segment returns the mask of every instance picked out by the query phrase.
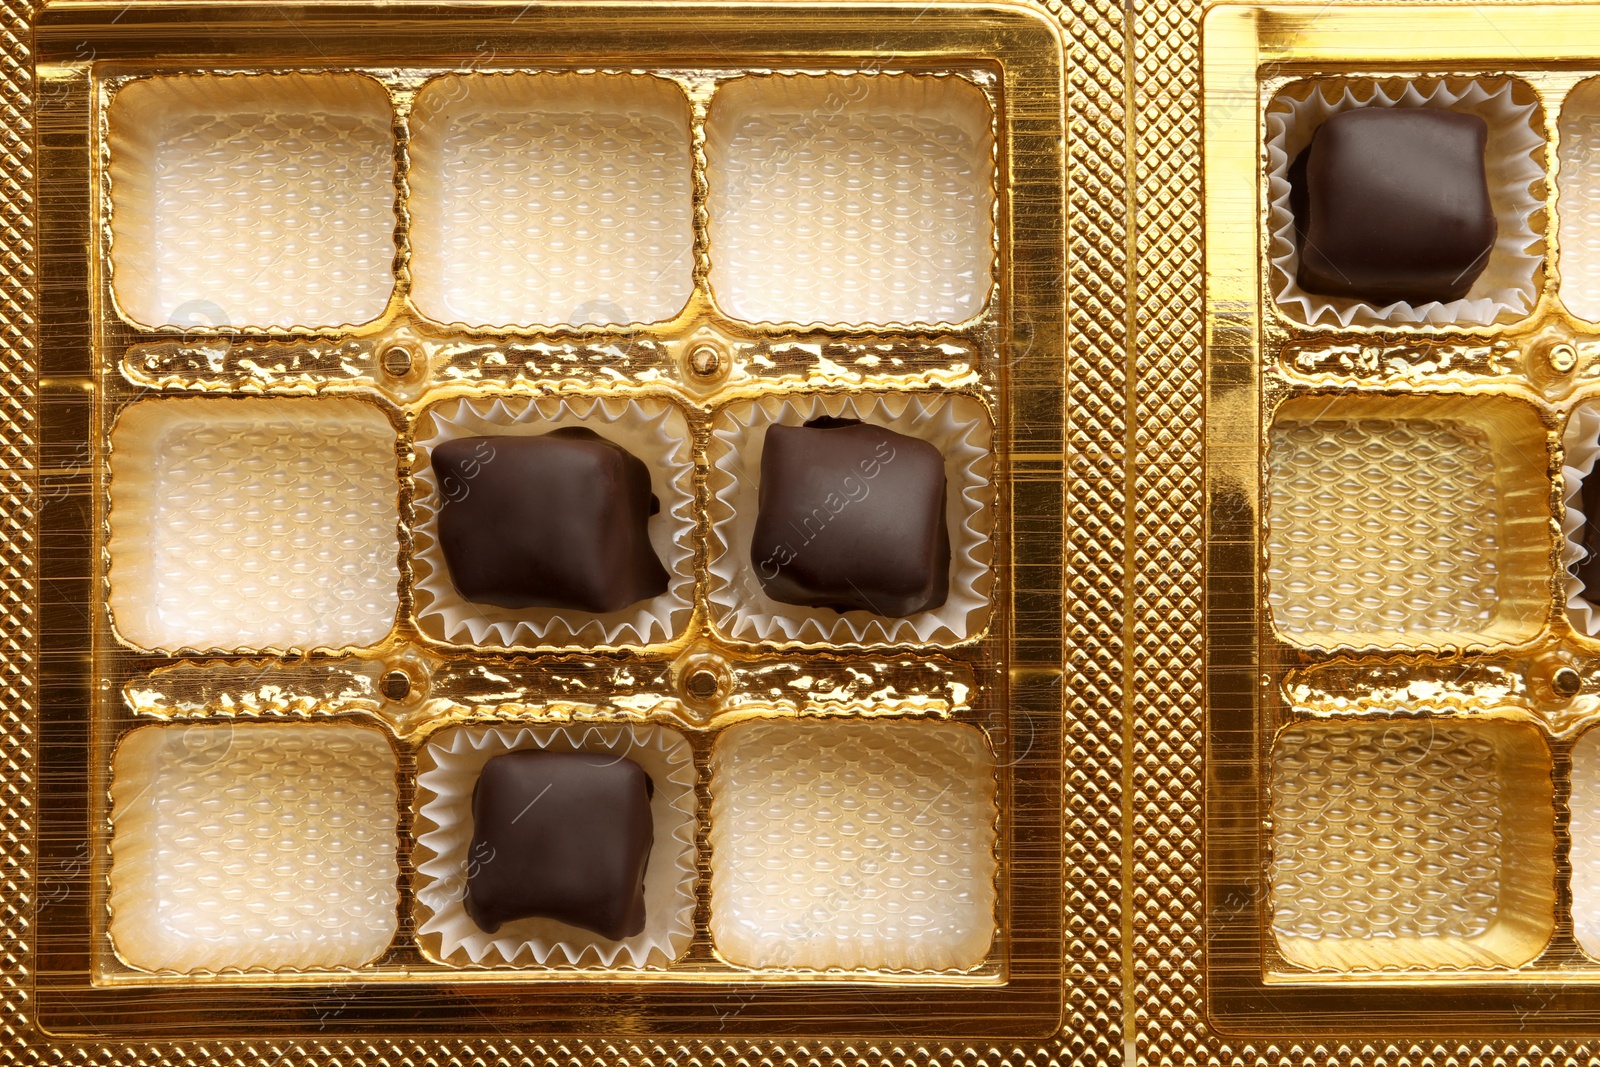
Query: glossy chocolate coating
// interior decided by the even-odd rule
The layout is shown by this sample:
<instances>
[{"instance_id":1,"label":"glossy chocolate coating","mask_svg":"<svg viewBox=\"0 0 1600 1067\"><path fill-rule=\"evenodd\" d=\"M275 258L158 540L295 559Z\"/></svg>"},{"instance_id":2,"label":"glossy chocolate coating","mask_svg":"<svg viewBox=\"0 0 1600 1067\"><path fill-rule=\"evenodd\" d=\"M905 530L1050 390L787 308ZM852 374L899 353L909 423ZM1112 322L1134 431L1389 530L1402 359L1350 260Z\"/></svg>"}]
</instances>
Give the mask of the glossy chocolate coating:
<instances>
[{"instance_id":1,"label":"glossy chocolate coating","mask_svg":"<svg viewBox=\"0 0 1600 1067\"><path fill-rule=\"evenodd\" d=\"M650 804L654 784L638 763L611 754L530 750L497 755L486 762L472 795L474 830L468 861L465 911L484 932L494 934L503 923L533 917L552 919L618 940L640 933L645 925L644 880L654 835Z\"/></svg>"},{"instance_id":2,"label":"glossy chocolate coating","mask_svg":"<svg viewBox=\"0 0 1600 1067\"><path fill-rule=\"evenodd\" d=\"M1479 116L1431 108L1366 107L1342 112L1325 120L1290 170L1291 202L1299 245L1298 285L1308 293L1358 298L1378 305L1456 300L1465 297L1487 264L1498 232L1485 173L1486 124Z\"/></svg>"},{"instance_id":3,"label":"glossy chocolate coating","mask_svg":"<svg viewBox=\"0 0 1600 1067\"><path fill-rule=\"evenodd\" d=\"M769 596L780 602L839 610L863 610L890 617L904 617L943 605L948 591L950 551L945 512L945 458L931 443L855 420L823 418L800 426L772 425L766 432L761 463L758 514L751 544L751 558L759 581Z\"/></svg>"},{"instance_id":4,"label":"glossy chocolate coating","mask_svg":"<svg viewBox=\"0 0 1600 1067\"><path fill-rule=\"evenodd\" d=\"M546 607L602 614L617 611L665 592L669 579L649 540L648 519L658 509L645 464L622 448L583 428L568 428L537 436L472 437L446 441L433 450L431 459L443 499L438 518L438 536L448 571L458 593L466 600L512 608Z\"/></svg>"}]
</instances>

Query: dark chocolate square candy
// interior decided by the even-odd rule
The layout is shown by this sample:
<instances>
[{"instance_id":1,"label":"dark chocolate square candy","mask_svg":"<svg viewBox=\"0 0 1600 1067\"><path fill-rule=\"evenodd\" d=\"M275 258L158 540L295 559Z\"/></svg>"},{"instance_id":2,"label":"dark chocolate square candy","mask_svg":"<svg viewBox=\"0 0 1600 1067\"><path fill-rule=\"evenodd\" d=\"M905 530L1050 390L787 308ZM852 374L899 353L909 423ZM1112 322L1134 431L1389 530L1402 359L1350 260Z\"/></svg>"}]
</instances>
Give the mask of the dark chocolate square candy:
<instances>
[{"instance_id":1,"label":"dark chocolate square candy","mask_svg":"<svg viewBox=\"0 0 1600 1067\"><path fill-rule=\"evenodd\" d=\"M650 806L653 784L643 769L632 760L605 753L524 750L492 757L483 767L472 798L474 829L468 864L465 909L474 922L487 933L495 933L503 923L534 917L551 919L619 940L640 933L645 925L644 881L654 833Z\"/></svg>"},{"instance_id":2,"label":"dark chocolate square candy","mask_svg":"<svg viewBox=\"0 0 1600 1067\"><path fill-rule=\"evenodd\" d=\"M1433 108L1364 107L1332 115L1314 133L1310 144L1288 174L1299 249L1298 285L1309 293L1358 298L1379 305L1457 300L1466 296L1487 264L1498 233L1485 171L1486 123L1479 116Z\"/></svg>"},{"instance_id":3,"label":"dark chocolate square candy","mask_svg":"<svg viewBox=\"0 0 1600 1067\"><path fill-rule=\"evenodd\" d=\"M669 578L650 542L648 524L657 507L646 465L621 447L583 428L568 428L537 436L468 437L446 441L433 450L431 461L443 496L437 524L440 546L454 587L465 600L512 608L545 607L605 614L662 594Z\"/></svg>"},{"instance_id":4,"label":"dark chocolate square candy","mask_svg":"<svg viewBox=\"0 0 1600 1067\"><path fill-rule=\"evenodd\" d=\"M780 602L845 611L863 610L890 617L905 617L943 605L948 591L950 551L945 512L946 481L944 455L927 441L854 420L821 418L800 426L773 425L766 432L761 463L758 512L751 544L751 562L767 595Z\"/></svg>"}]
</instances>

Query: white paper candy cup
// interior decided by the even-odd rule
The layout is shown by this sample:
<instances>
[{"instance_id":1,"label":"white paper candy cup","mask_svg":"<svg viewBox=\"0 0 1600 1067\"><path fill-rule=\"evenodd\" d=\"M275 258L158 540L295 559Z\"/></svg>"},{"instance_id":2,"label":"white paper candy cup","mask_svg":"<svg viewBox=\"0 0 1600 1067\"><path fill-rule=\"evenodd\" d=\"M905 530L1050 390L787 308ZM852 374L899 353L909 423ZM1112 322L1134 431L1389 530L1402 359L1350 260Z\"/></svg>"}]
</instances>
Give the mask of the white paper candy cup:
<instances>
[{"instance_id":1,"label":"white paper candy cup","mask_svg":"<svg viewBox=\"0 0 1600 1067\"><path fill-rule=\"evenodd\" d=\"M994 579L992 568L992 421L977 399L957 394L807 395L766 398L732 404L716 415L711 434L711 546L709 603L713 624L728 637L742 642L813 643L879 645L914 643L956 644L981 634L989 620ZM947 520L951 553L949 596L941 607L904 618L890 618L859 610L843 612L781 603L766 595L749 552L758 509L761 460L767 428L776 424L796 426L822 416L857 419L932 443L945 456Z\"/></svg>"},{"instance_id":2,"label":"white paper candy cup","mask_svg":"<svg viewBox=\"0 0 1600 1067\"><path fill-rule=\"evenodd\" d=\"M469 726L446 729L427 743L418 780L420 862L417 867L418 937L445 962L473 966L660 968L675 960L692 941L695 900L696 773L690 743L675 731L648 725L581 724L549 727ZM484 933L466 913L464 902L473 832L472 794L484 765L497 754L535 749L608 753L637 762L651 779L654 840L645 877L646 926L641 933L619 941L554 920L533 918L504 923L495 934Z\"/></svg>"},{"instance_id":3,"label":"white paper candy cup","mask_svg":"<svg viewBox=\"0 0 1600 1067\"><path fill-rule=\"evenodd\" d=\"M1295 320L1309 324L1366 325L1436 324L1482 325L1529 312L1537 299L1537 277L1543 258L1533 218L1544 206L1540 190L1545 139L1533 123L1537 104L1514 100L1514 82L1419 80L1362 83L1314 82L1304 100L1280 93L1268 106L1266 117L1269 188L1269 252L1272 294L1281 308ZM1451 302L1395 303L1380 307L1361 300L1307 293L1297 283L1298 258L1287 171L1319 126L1332 115L1359 107L1430 107L1478 115L1487 122L1486 173L1499 234L1486 267L1465 298Z\"/></svg>"},{"instance_id":4,"label":"white paper candy cup","mask_svg":"<svg viewBox=\"0 0 1600 1067\"><path fill-rule=\"evenodd\" d=\"M419 423L415 474L416 530L413 562L417 621L426 634L455 644L506 647L565 645L636 647L665 641L682 632L693 610L694 564L694 464L690 430L682 410L666 400L574 397L460 399L445 402L426 411ZM649 521L649 540L670 577L665 593L616 612L598 615L554 608L510 608L464 601L452 583L437 538L437 516L443 497L430 461L433 449L448 439L481 436L532 436L575 425L587 428L629 452L646 464L660 509Z\"/></svg>"},{"instance_id":5,"label":"white paper candy cup","mask_svg":"<svg viewBox=\"0 0 1600 1067\"><path fill-rule=\"evenodd\" d=\"M1565 506L1562 519L1562 562L1565 569L1564 586L1568 616L1575 629L1588 636L1600 635L1600 613L1584 595L1584 584L1574 573L1586 554L1581 538L1588 518L1581 510L1582 484L1593 472L1600 455L1600 410L1592 406L1576 408L1569 421L1563 439L1563 492Z\"/></svg>"}]
</instances>

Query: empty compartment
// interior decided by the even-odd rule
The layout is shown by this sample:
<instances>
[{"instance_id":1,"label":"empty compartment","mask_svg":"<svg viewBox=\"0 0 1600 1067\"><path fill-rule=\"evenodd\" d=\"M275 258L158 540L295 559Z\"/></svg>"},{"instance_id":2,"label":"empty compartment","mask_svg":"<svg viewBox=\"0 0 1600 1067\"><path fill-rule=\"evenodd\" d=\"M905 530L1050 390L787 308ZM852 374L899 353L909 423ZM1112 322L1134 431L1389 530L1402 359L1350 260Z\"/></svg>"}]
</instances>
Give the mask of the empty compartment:
<instances>
[{"instance_id":1,"label":"empty compartment","mask_svg":"<svg viewBox=\"0 0 1600 1067\"><path fill-rule=\"evenodd\" d=\"M345 399L192 399L143 401L125 410L112 432L108 598L119 635L140 648L171 652L179 649L278 650L371 645L387 636L398 610L398 478L395 434L386 417L372 405Z\"/></svg>"},{"instance_id":2,"label":"empty compartment","mask_svg":"<svg viewBox=\"0 0 1600 1067\"><path fill-rule=\"evenodd\" d=\"M1288 728L1277 739L1271 762L1271 923L1280 951L1289 962L1316 970L1361 971L1521 966L1539 955L1553 932L1555 903L1554 820L1551 756L1538 728L1520 722L1408 720L1309 723Z\"/></svg>"},{"instance_id":3,"label":"empty compartment","mask_svg":"<svg viewBox=\"0 0 1600 1067\"><path fill-rule=\"evenodd\" d=\"M995 762L982 734L970 726L934 721L758 720L730 727L718 738L711 761L711 931L718 951L737 966L796 969L953 970L977 967L987 955L995 932L996 818Z\"/></svg>"},{"instance_id":4,"label":"empty compartment","mask_svg":"<svg viewBox=\"0 0 1600 1067\"><path fill-rule=\"evenodd\" d=\"M959 76L865 75L774 75L742 78L720 87L710 106L706 131L712 293L725 313L747 321L847 324L955 323L977 316L986 306L995 273L995 146L992 110L981 88Z\"/></svg>"},{"instance_id":5,"label":"empty compartment","mask_svg":"<svg viewBox=\"0 0 1600 1067\"><path fill-rule=\"evenodd\" d=\"M397 929L398 890L396 758L382 731L340 723L148 725L129 734L116 750L112 778L113 832L110 883L110 935L117 954L130 966L153 972L274 971L360 967L385 952Z\"/></svg>"},{"instance_id":6,"label":"empty compartment","mask_svg":"<svg viewBox=\"0 0 1600 1067\"><path fill-rule=\"evenodd\" d=\"M118 91L109 109L108 137L112 214L112 285L122 313L141 326L323 328L364 323L383 313L394 285L395 167L391 105L383 86L368 78L343 73L159 77L135 81Z\"/></svg>"},{"instance_id":7,"label":"empty compartment","mask_svg":"<svg viewBox=\"0 0 1600 1067\"><path fill-rule=\"evenodd\" d=\"M1548 436L1533 407L1496 396L1339 396L1299 397L1280 406L1270 432L1267 516L1267 598L1278 634L1294 644L1315 648L1454 648L1523 641L1538 633L1550 611L1551 485Z\"/></svg>"},{"instance_id":8,"label":"empty compartment","mask_svg":"<svg viewBox=\"0 0 1600 1067\"><path fill-rule=\"evenodd\" d=\"M423 314L437 321L487 327L649 323L670 319L686 305L693 288L694 255L692 141L688 100L676 83L646 74L455 74L431 82L419 95L411 120L412 300Z\"/></svg>"},{"instance_id":9,"label":"empty compartment","mask_svg":"<svg viewBox=\"0 0 1600 1067\"><path fill-rule=\"evenodd\" d=\"M1577 86L1568 96L1562 110L1560 122L1558 195L1560 288L1562 303L1574 314L1588 320L1600 320L1600 79L1592 79Z\"/></svg>"},{"instance_id":10,"label":"empty compartment","mask_svg":"<svg viewBox=\"0 0 1600 1067\"><path fill-rule=\"evenodd\" d=\"M1589 730L1575 743L1572 753L1570 812L1572 900L1574 933L1582 949L1592 957L1600 958L1600 730Z\"/></svg>"}]
</instances>

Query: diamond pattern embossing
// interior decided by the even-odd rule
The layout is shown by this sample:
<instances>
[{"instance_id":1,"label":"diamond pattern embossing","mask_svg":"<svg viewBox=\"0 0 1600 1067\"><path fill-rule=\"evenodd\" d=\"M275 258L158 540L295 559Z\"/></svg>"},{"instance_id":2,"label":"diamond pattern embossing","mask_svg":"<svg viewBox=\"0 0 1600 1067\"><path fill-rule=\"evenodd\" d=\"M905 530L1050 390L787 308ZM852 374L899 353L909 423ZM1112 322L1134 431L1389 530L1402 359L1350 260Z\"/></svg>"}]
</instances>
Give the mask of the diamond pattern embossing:
<instances>
[{"instance_id":1,"label":"diamond pattern embossing","mask_svg":"<svg viewBox=\"0 0 1600 1067\"><path fill-rule=\"evenodd\" d=\"M1067 996L1060 1062L1115 1064L1124 1058L1123 895L1106 887L1123 886L1130 872L1122 867L1125 620L1124 590L1127 579L1127 487L1129 339L1127 171L1126 8L1097 0L1068 6L1051 4L1069 38L1084 45L1070 51L1068 67L1069 135L1067 139L1068 259L1073 299L1068 301L1067 413L1072 426L1065 481L1066 549L1065 803L1068 862L1064 904L1069 976L1083 994Z\"/></svg>"},{"instance_id":2,"label":"diamond pattern embossing","mask_svg":"<svg viewBox=\"0 0 1600 1067\"><path fill-rule=\"evenodd\" d=\"M1131 401L1131 527L1128 681L1133 749L1130 810L1133 869L1128 872L1135 918L1126 955L1139 962L1132 995L1139 1062L1167 1064L1205 1063L1217 1050L1206 1045L1201 1000L1201 739L1201 552L1203 484L1192 458L1201 454L1202 342L1199 36L1199 3L1183 0L1175 3L1137 3L1129 10L1127 79L1132 109L1132 260L1122 274L1130 290L1134 321L1128 348L1135 384Z\"/></svg>"},{"instance_id":3,"label":"diamond pattern embossing","mask_svg":"<svg viewBox=\"0 0 1600 1067\"><path fill-rule=\"evenodd\" d=\"M1472 427L1439 420L1368 420L1293 422L1273 428L1269 457L1268 599L1278 629L1289 636L1327 636L1424 631L1478 631L1491 619L1498 601L1499 539L1492 454L1484 433Z\"/></svg>"},{"instance_id":4,"label":"diamond pattern embossing","mask_svg":"<svg viewBox=\"0 0 1600 1067\"><path fill-rule=\"evenodd\" d=\"M36 1010L33 907L38 902L37 806L35 773L38 651L37 480L28 474L39 469L37 417L37 293L34 179L35 170L31 3L0 2L0 128L0 346L0 511L6 518L0 537L0 706L0 866L0 893L9 904L0 914L0 1063L38 1062L44 1055L33 1021Z\"/></svg>"}]
</instances>

